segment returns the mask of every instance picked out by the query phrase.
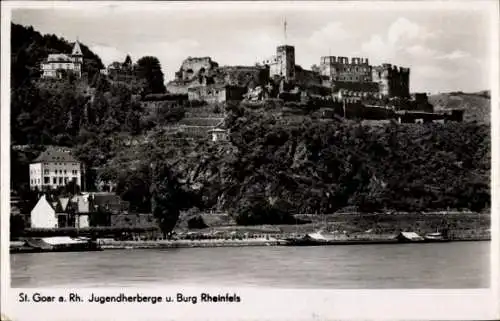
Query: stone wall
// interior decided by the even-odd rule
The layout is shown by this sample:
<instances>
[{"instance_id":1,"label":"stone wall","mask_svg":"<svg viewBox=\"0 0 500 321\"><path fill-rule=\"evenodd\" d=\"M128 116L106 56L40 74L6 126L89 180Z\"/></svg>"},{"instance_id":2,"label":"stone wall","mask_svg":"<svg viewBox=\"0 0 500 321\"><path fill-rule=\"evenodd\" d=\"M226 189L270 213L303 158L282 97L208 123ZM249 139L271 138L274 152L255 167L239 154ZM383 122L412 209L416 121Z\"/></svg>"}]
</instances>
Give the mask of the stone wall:
<instances>
[{"instance_id":1,"label":"stone wall","mask_svg":"<svg viewBox=\"0 0 500 321\"><path fill-rule=\"evenodd\" d=\"M372 68L372 81L378 83L380 87L380 91L384 96L395 97L409 97L409 75L410 71L409 68L398 67L390 64L382 64L381 66L377 66Z\"/></svg>"},{"instance_id":2,"label":"stone wall","mask_svg":"<svg viewBox=\"0 0 500 321\"><path fill-rule=\"evenodd\" d=\"M368 62L368 58L361 58L355 57L350 59L347 57L325 56L327 57L321 57L320 66L320 74L323 76L327 76L332 81L359 82L372 82L371 67Z\"/></svg>"},{"instance_id":3,"label":"stone wall","mask_svg":"<svg viewBox=\"0 0 500 321\"><path fill-rule=\"evenodd\" d=\"M242 86L246 87L252 84L256 85L265 85L269 80L269 72L266 68L262 67L252 66L224 66L218 68L218 72L214 75L214 79L216 83L222 83L235 86Z\"/></svg>"},{"instance_id":4,"label":"stone wall","mask_svg":"<svg viewBox=\"0 0 500 321\"><path fill-rule=\"evenodd\" d=\"M207 74L211 70L219 66L209 57L189 57L184 60L179 70L176 74L176 80L191 81L197 76Z\"/></svg>"},{"instance_id":5,"label":"stone wall","mask_svg":"<svg viewBox=\"0 0 500 321\"><path fill-rule=\"evenodd\" d=\"M230 86L203 86L193 87L189 88L188 93L188 99L192 101L193 100L204 101L210 104L225 102L229 100L242 100L243 96L246 92L246 87Z\"/></svg>"}]
</instances>

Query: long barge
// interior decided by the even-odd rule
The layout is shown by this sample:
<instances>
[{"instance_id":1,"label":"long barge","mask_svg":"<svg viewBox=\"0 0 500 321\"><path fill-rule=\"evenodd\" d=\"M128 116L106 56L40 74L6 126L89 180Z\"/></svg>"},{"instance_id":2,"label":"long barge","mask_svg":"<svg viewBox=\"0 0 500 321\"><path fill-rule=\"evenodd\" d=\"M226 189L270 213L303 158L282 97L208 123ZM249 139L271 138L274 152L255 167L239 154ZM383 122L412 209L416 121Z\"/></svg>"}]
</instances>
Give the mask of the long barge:
<instances>
[{"instance_id":1,"label":"long barge","mask_svg":"<svg viewBox=\"0 0 500 321\"><path fill-rule=\"evenodd\" d=\"M88 238L79 237L81 238L61 237L50 237L46 238L31 238L26 240L19 246L10 246L10 254L23 253L33 253L56 252L77 252L100 251L102 250L101 246L96 242Z\"/></svg>"},{"instance_id":2,"label":"long barge","mask_svg":"<svg viewBox=\"0 0 500 321\"><path fill-rule=\"evenodd\" d=\"M423 237L413 232L402 232L393 238L387 239L340 239L334 236L325 235L319 231L315 233L307 234L302 237L296 237L284 239L285 243L284 245L291 246L314 246L337 245L350 245L373 244L390 244L413 243L440 243L453 241L450 239L443 236L439 233L432 233Z\"/></svg>"}]
</instances>

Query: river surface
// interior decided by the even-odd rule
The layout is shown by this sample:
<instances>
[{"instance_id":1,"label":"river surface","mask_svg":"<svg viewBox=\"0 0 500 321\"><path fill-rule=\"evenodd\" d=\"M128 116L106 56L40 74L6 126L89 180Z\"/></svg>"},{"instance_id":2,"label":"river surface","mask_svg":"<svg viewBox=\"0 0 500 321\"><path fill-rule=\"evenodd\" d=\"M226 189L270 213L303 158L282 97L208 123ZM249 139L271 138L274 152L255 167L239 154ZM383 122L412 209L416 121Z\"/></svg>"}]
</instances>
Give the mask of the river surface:
<instances>
[{"instance_id":1,"label":"river surface","mask_svg":"<svg viewBox=\"0 0 500 321\"><path fill-rule=\"evenodd\" d=\"M371 289L398 288L485 288L490 286L490 242L458 242L434 244L404 244L291 247L187 248L179 249L107 250L100 252L70 253L40 253L11 255L11 287L156 287L176 285L195 286L247 286L280 288Z\"/></svg>"}]
</instances>

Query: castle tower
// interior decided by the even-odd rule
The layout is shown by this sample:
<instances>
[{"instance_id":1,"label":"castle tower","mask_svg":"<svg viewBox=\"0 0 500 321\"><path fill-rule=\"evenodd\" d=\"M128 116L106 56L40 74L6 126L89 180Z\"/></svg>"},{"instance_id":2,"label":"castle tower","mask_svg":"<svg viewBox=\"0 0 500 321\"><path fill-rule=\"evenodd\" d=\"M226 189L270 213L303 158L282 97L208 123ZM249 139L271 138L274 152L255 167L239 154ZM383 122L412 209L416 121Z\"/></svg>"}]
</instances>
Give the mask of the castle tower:
<instances>
[{"instance_id":1,"label":"castle tower","mask_svg":"<svg viewBox=\"0 0 500 321\"><path fill-rule=\"evenodd\" d=\"M75 43L74 48L73 46L72 54L71 54L75 62L83 63L83 56L78 39Z\"/></svg>"},{"instance_id":2,"label":"castle tower","mask_svg":"<svg viewBox=\"0 0 500 321\"><path fill-rule=\"evenodd\" d=\"M286 45L282 45L277 47L277 58L280 70L279 71L280 76L284 77L286 81L295 79L295 51L293 46Z\"/></svg>"},{"instance_id":3,"label":"castle tower","mask_svg":"<svg viewBox=\"0 0 500 321\"><path fill-rule=\"evenodd\" d=\"M77 40L73 48L71 55L72 58L74 63L74 67L73 69L75 73L76 73L78 77L81 77L82 68L83 60L83 54L80 47L79 41Z\"/></svg>"}]
</instances>

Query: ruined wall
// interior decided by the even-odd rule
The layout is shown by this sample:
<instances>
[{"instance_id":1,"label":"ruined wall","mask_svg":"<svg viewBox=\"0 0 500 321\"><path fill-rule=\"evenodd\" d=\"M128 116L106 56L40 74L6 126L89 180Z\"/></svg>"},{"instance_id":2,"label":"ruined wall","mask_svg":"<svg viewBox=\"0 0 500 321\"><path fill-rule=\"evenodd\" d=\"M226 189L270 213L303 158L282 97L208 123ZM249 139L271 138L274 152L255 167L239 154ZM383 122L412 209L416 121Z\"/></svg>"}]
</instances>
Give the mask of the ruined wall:
<instances>
[{"instance_id":1,"label":"ruined wall","mask_svg":"<svg viewBox=\"0 0 500 321\"><path fill-rule=\"evenodd\" d=\"M204 101L210 104L216 103L220 103L225 102L229 100L243 100L243 94L247 92L245 87L229 86L199 86L195 87L189 88L188 93L188 98L191 102L193 100Z\"/></svg>"},{"instance_id":2,"label":"ruined wall","mask_svg":"<svg viewBox=\"0 0 500 321\"><path fill-rule=\"evenodd\" d=\"M214 79L216 83L221 84L225 84L233 86L241 86L248 87L252 82L255 86L260 85L266 85L269 81L269 73L268 69L263 67L249 66L224 66L218 68L217 71L214 75Z\"/></svg>"},{"instance_id":3,"label":"ruined wall","mask_svg":"<svg viewBox=\"0 0 500 321\"><path fill-rule=\"evenodd\" d=\"M395 97L409 97L409 75L410 71L409 68L397 67L390 64L382 64L381 66L377 66L372 68L372 76L373 82L379 83L380 91L384 96Z\"/></svg>"},{"instance_id":4,"label":"ruined wall","mask_svg":"<svg viewBox=\"0 0 500 321\"><path fill-rule=\"evenodd\" d=\"M219 66L218 64L209 57L189 57L184 60L179 70L176 74L176 80L189 81L193 79L197 76L207 74L211 70Z\"/></svg>"},{"instance_id":5,"label":"ruined wall","mask_svg":"<svg viewBox=\"0 0 500 321\"><path fill-rule=\"evenodd\" d=\"M317 73L310 70L307 70L303 69L299 66L295 66L295 83L299 86L306 88L318 86L322 86L322 80L321 76Z\"/></svg>"},{"instance_id":6,"label":"ruined wall","mask_svg":"<svg viewBox=\"0 0 500 321\"><path fill-rule=\"evenodd\" d=\"M166 89L168 93L177 94L188 94L188 90L190 87L199 86L200 84L196 81L190 82L178 80L167 82Z\"/></svg>"},{"instance_id":7,"label":"ruined wall","mask_svg":"<svg viewBox=\"0 0 500 321\"><path fill-rule=\"evenodd\" d=\"M370 66L367 58L352 57L349 61L349 57L324 56L326 57L321 57L320 66L320 74L327 77L332 81L357 82L372 82L372 67Z\"/></svg>"}]
</instances>

